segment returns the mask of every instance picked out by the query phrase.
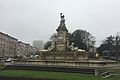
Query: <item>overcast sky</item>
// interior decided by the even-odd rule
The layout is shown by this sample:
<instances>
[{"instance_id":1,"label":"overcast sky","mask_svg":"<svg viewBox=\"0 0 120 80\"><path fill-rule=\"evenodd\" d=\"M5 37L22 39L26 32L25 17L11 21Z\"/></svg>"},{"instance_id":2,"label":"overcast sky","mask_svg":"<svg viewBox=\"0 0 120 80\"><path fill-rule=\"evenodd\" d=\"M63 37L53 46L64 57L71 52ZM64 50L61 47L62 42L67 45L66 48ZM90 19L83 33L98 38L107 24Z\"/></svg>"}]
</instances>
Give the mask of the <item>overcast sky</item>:
<instances>
[{"instance_id":1,"label":"overcast sky","mask_svg":"<svg viewBox=\"0 0 120 80\"><path fill-rule=\"evenodd\" d=\"M41 40L45 41L49 40L50 35L51 35L56 32L56 28L57 28L60 22L60 17L59 13L63 12L65 16L67 29L72 33L74 30L78 29L82 29L86 30L96 37L97 45L98 46L101 42L103 40L108 36L112 34L113 35L120 31L120 0L0 0L0 32L3 32L8 34L24 42L26 42L32 44L32 41L35 40Z\"/></svg>"}]
</instances>

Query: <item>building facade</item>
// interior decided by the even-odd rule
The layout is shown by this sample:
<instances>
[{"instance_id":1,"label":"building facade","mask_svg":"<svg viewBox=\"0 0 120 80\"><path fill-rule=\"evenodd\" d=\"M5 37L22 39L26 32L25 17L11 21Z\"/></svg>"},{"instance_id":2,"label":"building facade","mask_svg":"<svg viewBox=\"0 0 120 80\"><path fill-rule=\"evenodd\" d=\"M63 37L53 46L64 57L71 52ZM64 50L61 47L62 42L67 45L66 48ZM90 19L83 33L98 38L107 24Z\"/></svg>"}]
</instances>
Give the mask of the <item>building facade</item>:
<instances>
[{"instance_id":1,"label":"building facade","mask_svg":"<svg viewBox=\"0 0 120 80\"><path fill-rule=\"evenodd\" d=\"M25 55L28 55L33 54L33 48L30 44L26 43L25 46Z\"/></svg>"},{"instance_id":2,"label":"building facade","mask_svg":"<svg viewBox=\"0 0 120 80\"><path fill-rule=\"evenodd\" d=\"M43 49L43 41L39 40L35 40L37 41L33 41L33 47L35 47L39 49Z\"/></svg>"},{"instance_id":3,"label":"building facade","mask_svg":"<svg viewBox=\"0 0 120 80\"><path fill-rule=\"evenodd\" d=\"M25 54L25 43L24 43L20 41L17 43L17 51L16 55L19 56L24 56Z\"/></svg>"},{"instance_id":4,"label":"building facade","mask_svg":"<svg viewBox=\"0 0 120 80\"><path fill-rule=\"evenodd\" d=\"M17 50L16 48L17 46L18 39L15 38L10 36L7 34L0 32L0 57L4 57L2 56L7 57L13 57L15 54Z\"/></svg>"},{"instance_id":5,"label":"building facade","mask_svg":"<svg viewBox=\"0 0 120 80\"><path fill-rule=\"evenodd\" d=\"M21 55L21 56L30 54L35 51L32 50L34 50L32 46L29 44L25 43L21 41L17 41L19 40L7 34L0 32L0 58L9 57L13 57L17 55Z\"/></svg>"}]
</instances>

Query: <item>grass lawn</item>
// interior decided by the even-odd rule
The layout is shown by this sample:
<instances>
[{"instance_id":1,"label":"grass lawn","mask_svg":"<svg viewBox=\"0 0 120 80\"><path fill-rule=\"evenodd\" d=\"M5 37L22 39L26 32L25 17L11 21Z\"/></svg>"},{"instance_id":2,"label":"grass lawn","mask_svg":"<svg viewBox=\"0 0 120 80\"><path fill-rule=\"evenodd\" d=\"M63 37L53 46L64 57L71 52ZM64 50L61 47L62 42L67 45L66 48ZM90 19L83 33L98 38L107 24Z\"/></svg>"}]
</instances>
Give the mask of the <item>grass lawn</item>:
<instances>
[{"instance_id":1,"label":"grass lawn","mask_svg":"<svg viewBox=\"0 0 120 80\"><path fill-rule=\"evenodd\" d=\"M0 71L0 76L15 77L22 77L37 78L45 78L59 80L120 80L120 76L115 76L110 78L104 79L100 77L97 77L93 75L87 74L73 73L68 73L58 72L54 72L40 71L35 71L21 70L4 70Z\"/></svg>"}]
</instances>

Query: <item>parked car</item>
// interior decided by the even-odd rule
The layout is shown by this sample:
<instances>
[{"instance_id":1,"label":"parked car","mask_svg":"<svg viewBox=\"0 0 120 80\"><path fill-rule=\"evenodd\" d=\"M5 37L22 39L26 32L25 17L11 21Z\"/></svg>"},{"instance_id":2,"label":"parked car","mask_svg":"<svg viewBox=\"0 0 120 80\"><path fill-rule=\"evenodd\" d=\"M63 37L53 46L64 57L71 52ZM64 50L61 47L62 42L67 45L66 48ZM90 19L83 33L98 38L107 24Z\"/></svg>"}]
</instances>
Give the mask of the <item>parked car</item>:
<instances>
[{"instance_id":1,"label":"parked car","mask_svg":"<svg viewBox=\"0 0 120 80\"><path fill-rule=\"evenodd\" d=\"M12 62L14 60L12 58L8 58L4 61L7 62Z\"/></svg>"}]
</instances>

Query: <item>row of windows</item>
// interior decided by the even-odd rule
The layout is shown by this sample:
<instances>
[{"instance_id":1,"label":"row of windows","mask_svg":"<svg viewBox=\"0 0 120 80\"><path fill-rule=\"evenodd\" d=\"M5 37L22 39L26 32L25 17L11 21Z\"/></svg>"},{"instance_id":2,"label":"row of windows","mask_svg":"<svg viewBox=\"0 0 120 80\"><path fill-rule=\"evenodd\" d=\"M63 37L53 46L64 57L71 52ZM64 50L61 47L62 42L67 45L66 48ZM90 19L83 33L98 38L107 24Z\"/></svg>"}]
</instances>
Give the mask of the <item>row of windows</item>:
<instances>
[{"instance_id":1,"label":"row of windows","mask_svg":"<svg viewBox=\"0 0 120 80\"><path fill-rule=\"evenodd\" d=\"M16 42L12 42L3 40L0 40L0 44L16 44Z\"/></svg>"}]
</instances>

